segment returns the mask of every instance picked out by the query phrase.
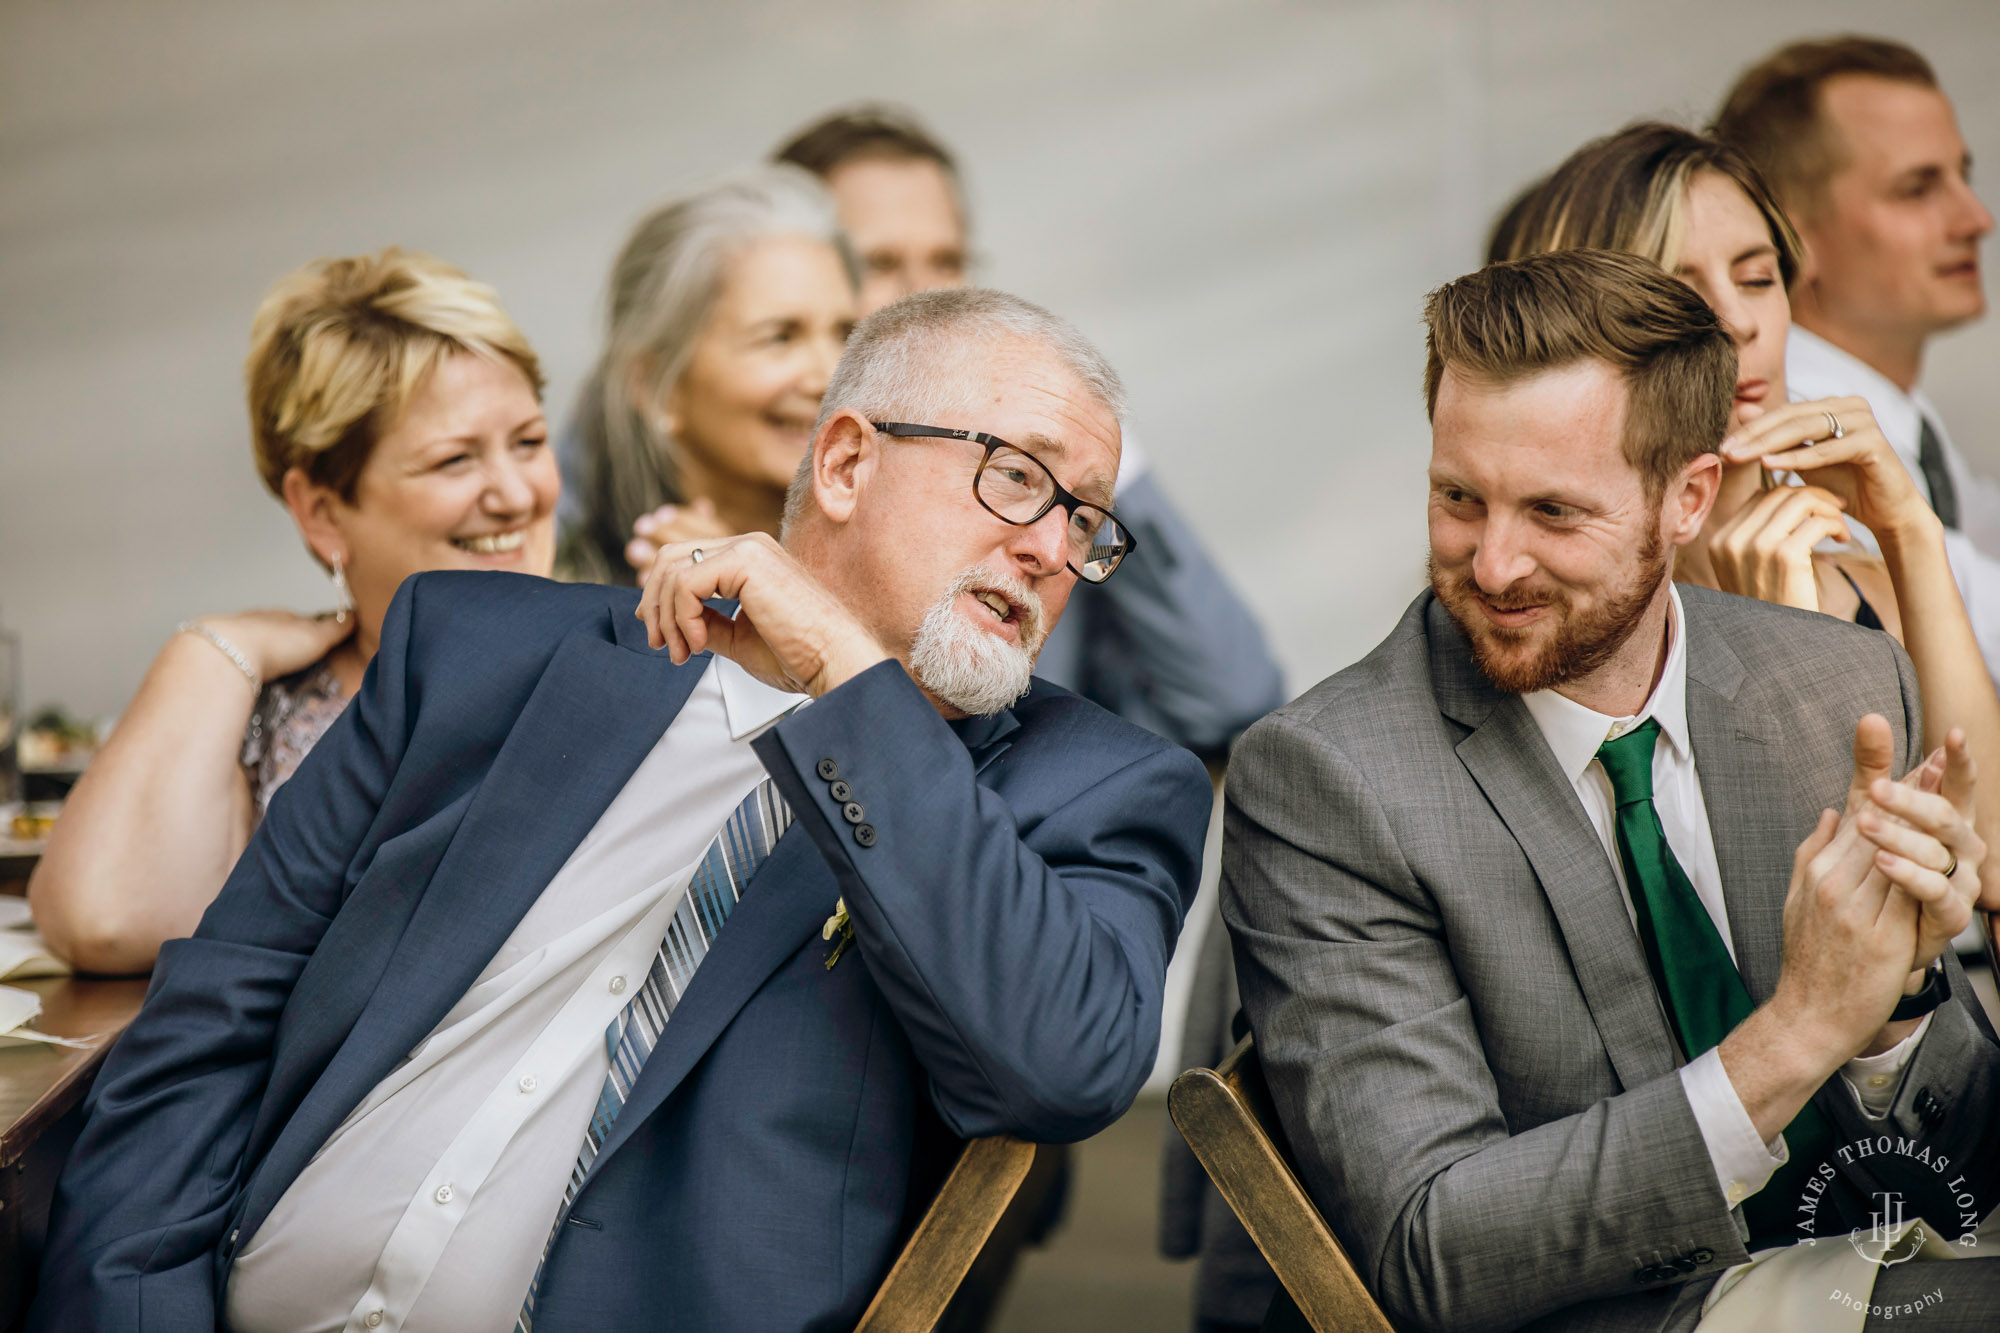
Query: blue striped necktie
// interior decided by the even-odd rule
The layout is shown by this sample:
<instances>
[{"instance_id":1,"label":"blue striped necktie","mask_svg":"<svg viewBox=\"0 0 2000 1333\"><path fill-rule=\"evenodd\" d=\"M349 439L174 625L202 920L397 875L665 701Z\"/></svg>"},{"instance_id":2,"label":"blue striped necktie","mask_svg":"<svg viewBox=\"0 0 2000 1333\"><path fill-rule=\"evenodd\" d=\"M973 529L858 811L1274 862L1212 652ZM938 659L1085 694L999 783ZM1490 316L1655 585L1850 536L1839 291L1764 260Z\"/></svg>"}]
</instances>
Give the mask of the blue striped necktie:
<instances>
[{"instance_id":1,"label":"blue striped necktie","mask_svg":"<svg viewBox=\"0 0 2000 1333\"><path fill-rule=\"evenodd\" d=\"M563 1212L571 1205L686 987L747 886L793 820L793 813L768 776L740 803L707 848L655 954L645 982L604 1033L611 1065L563 1196ZM539 1265L516 1325L517 1333L529 1333L543 1266Z\"/></svg>"}]
</instances>

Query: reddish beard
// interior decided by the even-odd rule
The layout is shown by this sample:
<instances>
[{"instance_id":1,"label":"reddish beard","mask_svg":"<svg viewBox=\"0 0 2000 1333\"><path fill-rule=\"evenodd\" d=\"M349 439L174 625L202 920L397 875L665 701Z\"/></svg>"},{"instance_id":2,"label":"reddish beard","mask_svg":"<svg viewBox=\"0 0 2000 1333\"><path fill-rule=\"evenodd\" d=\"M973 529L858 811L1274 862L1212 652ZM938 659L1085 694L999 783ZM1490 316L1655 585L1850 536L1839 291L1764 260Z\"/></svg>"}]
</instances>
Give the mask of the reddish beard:
<instances>
[{"instance_id":1,"label":"reddish beard","mask_svg":"<svg viewBox=\"0 0 2000 1333\"><path fill-rule=\"evenodd\" d=\"M1466 637L1474 665L1495 687L1507 693L1525 694L1555 688L1590 675L1613 658L1639 626L1669 568L1656 520L1648 524L1629 579L1588 612L1577 612L1572 598L1558 589L1511 588L1504 594L1481 598L1473 577L1452 575L1439 568L1434 557L1427 562L1432 591ZM1515 629L1494 625L1477 607L1480 600L1500 611L1545 604L1556 624L1552 634L1538 625ZM1546 640L1538 652L1533 648L1538 639Z\"/></svg>"}]
</instances>

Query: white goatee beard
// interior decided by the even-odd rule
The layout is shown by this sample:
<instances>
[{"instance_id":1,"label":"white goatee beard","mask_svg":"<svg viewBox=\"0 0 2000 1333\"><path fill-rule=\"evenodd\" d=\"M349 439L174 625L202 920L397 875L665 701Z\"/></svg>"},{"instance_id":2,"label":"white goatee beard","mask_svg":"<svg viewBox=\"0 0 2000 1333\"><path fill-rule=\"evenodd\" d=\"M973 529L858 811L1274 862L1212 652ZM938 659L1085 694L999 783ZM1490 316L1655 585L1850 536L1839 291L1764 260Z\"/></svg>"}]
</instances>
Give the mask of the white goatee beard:
<instances>
[{"instance_id":1,"label":"white goatee beard","mask_svg":"<svg viewBox=\"0 0 2000 1333\"><path fill-rule=\"evenodd\" d=\"M999 577L975 565L963 571L928 611L911 647L910 670L918 682L938 699L969 715L988 716L1006 708L1030 689L1033 666L1043 638L1041 599L1024 581ZM970 623L957 609L957 598L971 590L990 590L1006 594L1018 609L1019 643L1011 643Z\"/></svg>"}]
</instances>

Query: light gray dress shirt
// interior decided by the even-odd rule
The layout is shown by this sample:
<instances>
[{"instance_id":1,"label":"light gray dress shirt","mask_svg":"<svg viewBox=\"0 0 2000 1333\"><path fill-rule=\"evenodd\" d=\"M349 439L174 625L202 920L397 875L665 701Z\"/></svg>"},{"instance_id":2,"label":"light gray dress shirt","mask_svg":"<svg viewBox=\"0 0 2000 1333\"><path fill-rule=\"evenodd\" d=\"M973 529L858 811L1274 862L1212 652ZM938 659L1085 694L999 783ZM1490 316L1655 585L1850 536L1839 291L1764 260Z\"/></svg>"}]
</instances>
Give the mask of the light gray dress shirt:
<instances>
[{"instance_id":1,"label":"light gray dress shirt","mask_svg":"<svg viewBox=\"0 0 2000 1333\"><path fill-rule=\"evenodd\" d=\"M1615 878L1627 894L1626 908L1636 927L1636 915L1616 842L1615 801L1610 780L1596 754L1600 746L1652 718L1661 726L1653 758L1654 804L1669 845L1733 958L1734 948L1717 857L1691 741L1686 705L1687 657L1679 592L1671 590L1668 656L1651 697L1637 715L1611 719L1551 690L1524 695L1523 701L1575 791L1610 860ZM1734 1206L1761 1190L1789 1155L1782 1136L1769 1145L1760 1139L1722 1063L1718 1049L1710 1049L1680 1068L1680 1077L1725 1198ZM1842 1073L1867 1115L1881 1117L1892 1103L1899 1075L1917 1048L1929 1019L1906 1040L1885 1053L1849 1061Z\"/></svg>"},{"instance_id":2,"label":"light gray dress shirt","mask_svg":"<svg viewBox=\"0 0 2000 1333\"><path fill-rule=\"evenodd\" d=\"M727 659L715 658L675 719L457 1005L338 1127L237 1255L226 1291L227 1320L236 1333L407 1330L411 1333L485 1333L512 1328L548 1236L609 1066L605 1030L641 986L670 918L711 839L765 772L748 742L804 698L765 687Z\"/></svg>"}]
</instances>

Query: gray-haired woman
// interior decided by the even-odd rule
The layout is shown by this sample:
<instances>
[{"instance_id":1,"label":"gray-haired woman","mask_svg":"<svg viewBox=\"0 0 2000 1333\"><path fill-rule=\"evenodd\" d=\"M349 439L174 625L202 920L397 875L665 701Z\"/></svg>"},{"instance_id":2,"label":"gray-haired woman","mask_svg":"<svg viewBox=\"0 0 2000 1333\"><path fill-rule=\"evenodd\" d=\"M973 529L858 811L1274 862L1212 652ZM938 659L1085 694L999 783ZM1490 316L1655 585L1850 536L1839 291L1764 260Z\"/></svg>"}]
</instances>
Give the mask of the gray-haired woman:
<instances>
[{"instance_id":1,"label":"gray-haired woman","mask_svg":"<svg viewBox=\"0 0 2000 1333\"><path fill-rule=\"evenodd\" d=\"M798 168L772 165L661 206L639 223L618 256L610 281L607 342L583 391L563 464L569 490L561 564L575 577L630 584L658 541L694 539L760 530L777 534L787 487L810 441L824 388L856 319L856 270L829 197L817 180Z\"/></svg>"}]
</instances>

